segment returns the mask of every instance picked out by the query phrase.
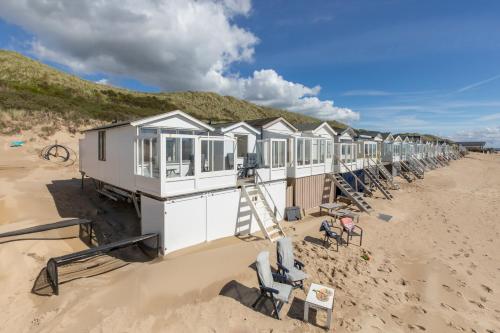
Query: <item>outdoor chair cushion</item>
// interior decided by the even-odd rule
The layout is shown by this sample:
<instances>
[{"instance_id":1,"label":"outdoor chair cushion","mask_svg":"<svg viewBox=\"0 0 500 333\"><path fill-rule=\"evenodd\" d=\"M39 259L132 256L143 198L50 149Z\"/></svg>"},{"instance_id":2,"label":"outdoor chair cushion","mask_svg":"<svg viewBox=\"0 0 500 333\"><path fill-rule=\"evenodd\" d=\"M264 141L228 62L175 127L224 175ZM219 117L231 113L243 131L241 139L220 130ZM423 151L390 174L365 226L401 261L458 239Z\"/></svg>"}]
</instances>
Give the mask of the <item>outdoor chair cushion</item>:
<instances>
[{"instance_id":1,"label":"outdoor chair cushion","mask_svg":"<svg viewBox=\"0 0 500 333\"><path fill-rule=\"evenodd\" d=\"M300 270L295 267L292 267L289 271L285 273L285 276L291 281L295 282L304 280L308 278L308 276L304 271Z\"/></svg>"},{"instance_id":2,"label":"outdoor chair cushion","mask_svg":"<svg viewBox=\"0 0 500 333\"><path fill-rule=\"evenodd\" d=\"M352 218L347 216L341 218L340 221L344 229L348 231L348 232L352 232L354 228L354 223Z\"/></svg>"},{"instance_id":3,"label":"outdoor chair cushion","mask_svg":"<svg viewBox=\"0 0 500 333\"><path fill-rule=\"evenodd\" d=\"M290 280L294 282L303 280L309 277L308 275L295 267L295 260L293 252L293 247L291 239L287 237L282 237L277 243L278 258L281 259L280 264L289 271L284 273L286 277Z\"/></svg>"},{"instance_id":4,"label":"outdoor chair cushion","mask_svg":"<svg viewBox=\"0 0 500 333\"><path fill-rule=\"evenodd\" d=\"M290 285L277 282L273 282L272 286L270 286L274 289L278 290L280 292L277 294L273 294L273 297L280 301L287 303L289 302L289 299L292 292L292 286Z\"/></svg>"},{"instance_id":5,"label":"outdoor chair cushion","mask_svg":"<svg viewBox=\"0 0 500 333\"><path fill-rule=\"evenodd\" d=\"M272 274L270 265L269 260L269 252L267 251L263 251L258 254L256 264L258 275L263 286L270 288L273 288L274 280Z\"/></svg>"},{"instance_id":6,"label":"outdoor chair cushion","mask_svg":"<svg viewBox=\"0 0 500 333\"><path fill-rule=\"evenodd\" d=\"M322 231L326 232L327 235L332 238L337 236L337 233L331 230L330 226L326 220L324 220L321 224L320 231Z\"/></svg>"}]
</instances>

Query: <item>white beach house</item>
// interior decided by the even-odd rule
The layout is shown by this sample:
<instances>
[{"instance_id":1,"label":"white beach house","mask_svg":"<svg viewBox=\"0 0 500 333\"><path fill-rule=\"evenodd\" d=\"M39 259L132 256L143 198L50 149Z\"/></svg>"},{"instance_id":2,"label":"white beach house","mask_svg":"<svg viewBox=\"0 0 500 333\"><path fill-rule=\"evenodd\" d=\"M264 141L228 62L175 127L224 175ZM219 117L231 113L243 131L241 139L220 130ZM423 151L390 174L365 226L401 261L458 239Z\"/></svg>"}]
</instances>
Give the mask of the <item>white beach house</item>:
<instances>
[{"instance_id":1,"label":"white beach house","mask_svg":"<svg viewBox=\"0 0 500 333\"><path fill-rule=\"evenodd\" d=\"M277 235L282 231L276 223L283 218L285 202L286 170L284 161L279 178L273 172L277 163L262 166L262 170L270 169L267 180L255 182L246 190L238 184L238 165L242 158L238 153L237 145L243 146L244 139L239 139L247 132L247 152L256 151L257 138L260 134L258 130L244 123L215 128L180 111L175 111L130 122L115 123L86 131L84 138L80 140L80 170L83 176L94 178L98 192L113 199L124 198L133 201L141 217L142 233L157 232L161 237L161 252L166 253L200 243L224 237L262 230L261 224L266 223L267 229L278 228ZM268 159L275 161L282 157L275 157L286 150L286 146L276 149L270 148ZM255 209L258 202L264 207L261 212ZM271 181L280 179L276 184ZM245 207L251 211L245 212Z\"/></svg>"},{"instance_id":2,"label":"white beach house","mask_svg":"<svg viewBox=\"0 0 500 333\"><path fill-rule=\"evenodd\" d=\"M335 196L334 191L335 187L332 179L331 174L339 171L339 166L335 159L335 141L338 133L327 123L322 123L315 123L297 124L296 127L300 132L294 134L289 142L290 150L290 156L287 173L288 181L288 185L291 190L287 192L287 202L291 205L298 206L306 210L334 200Z\"/></svg>"}]
</instances>

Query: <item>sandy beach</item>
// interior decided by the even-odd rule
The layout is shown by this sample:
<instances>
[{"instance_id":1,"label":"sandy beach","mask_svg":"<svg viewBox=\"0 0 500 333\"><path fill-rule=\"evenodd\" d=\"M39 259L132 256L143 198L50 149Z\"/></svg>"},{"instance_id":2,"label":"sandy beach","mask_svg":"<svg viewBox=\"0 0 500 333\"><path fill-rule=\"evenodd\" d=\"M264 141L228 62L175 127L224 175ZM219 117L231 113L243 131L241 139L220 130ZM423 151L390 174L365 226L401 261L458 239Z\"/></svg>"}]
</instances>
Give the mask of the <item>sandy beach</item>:
<instances>
[{"instance_id":1,"label":"sandy beach","mask_svg":"<svg viewBox=\"0 0 500 333\"><path fill-rule=\"evenodd\" d=\"M314 282L334 287L336 291L333 318L333 332L500 332L500 155L469 154L466 158L451 162L450 166L427 172L424 179L410 184L399 178L401 189L393 192L394 201L385 200L379 194L367 199L375 209L375 213L361 215L360 224L365 233L362 247L357 246L357 239L337 252L334 247L326 248L321 244L320 222L325 218L315 213L296 223L284 222L287 235L294 239L296 256L302 261L309 276L305 290ZM253 264L260 250L270 250L272 265L276 262L276 246L258 237L242 239L231 237L180 251L150 262L126 262L110 257L101 258L120 268L88 278L81 278L62 284L60 296L40 296L31 292L38 276L49 258L87 248L76 236L76 227L33 235L20 241L0 240L0 332L323 332L326 313L313 311L309 324L302 321L305 291L295 289L291 302L283 308L280 321L270 317L271 303L265 303L255 310L250 306L258 296L258 284ZM81 191L77 165L55 164L38 158L39 149L49 142L29 141L21 148L8 148L11 137L0 137L0 232L78 217L90 218L102 224L103 232L109 239L138 232L139 223L132 206L100 200L89 185ZM76 149L78 136L61 134L58 141ZM388 222L379 217L379 213L391 216ZM360 258L366 253L371 260Z\"/></svg>"}]
</instances>

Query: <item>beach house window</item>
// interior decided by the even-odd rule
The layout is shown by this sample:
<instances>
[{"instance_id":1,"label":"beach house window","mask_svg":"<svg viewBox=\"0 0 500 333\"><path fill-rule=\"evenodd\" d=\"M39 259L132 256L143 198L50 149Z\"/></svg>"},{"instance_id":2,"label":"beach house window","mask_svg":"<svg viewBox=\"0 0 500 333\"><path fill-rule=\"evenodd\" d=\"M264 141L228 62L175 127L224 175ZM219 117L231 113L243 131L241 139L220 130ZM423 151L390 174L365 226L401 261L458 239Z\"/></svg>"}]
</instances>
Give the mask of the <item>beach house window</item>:
<instances>
[{"instance_id":1,"label":"beach house window","mask_svg":"<svg viewBox=\"0 0 500 333\"><path fill-rule=\"evenodd\" d=\"M237 144L237 156L240 158L246 157L246 156L248 152L248 136L246 135L235 135L236 140Z\"/></svg>"},{"instance_id":2,"label":"beach house window","mask_svg":"<svg viewBox=\"0 0 500 333\"><path fill-rule=\"evenodd\" d=\"M317 139L313 139L312 142L312 158L313 164L318 164L319 162L319 146L318 141Z\"/></svg>"},{"instance_id":3,"label":"beach house window","mask_svg":"<svg viewBox=\"0 0 500 333\"><path fill-rule=\"evenodd\" d=\"M369 142L370 143L365 143L364 148L364 153L366 158L376 158L377 149L377 145L378 144Z\"/></svg>"},{"instance_id":4,"label":"beach house window","mask_svg":"<svg viewBox=\"0 0 500 333\"><path fill-rule=\"evenodd\" d=\"M304 139L297 139L297 165L301 166L304 165L305 162L304 157L304 150L305 146Z\"/></svg>"},{"instance_id":5,"label":"beach house window","mask_svg":"<svg viewBox=\"0 0 500 333\"><path fill-rule=\"evenodd\" d=\"M348 148L349 148L348 144L341 144L341 161L344 162L348 162Z\"/></svg>"},{"instance_id":6,"label":"beach house window","mask_svg":"<svg viewBox=\"0 0 500 333\"><path fill-rule=\"evenodd\" d=\"M166 138L166 161L167 165L175 164L179 162L179 157L180 149L179 144L180 138Z\"/></svg>"},{"instance_id":7,"label":"beach house window","mask_svg":"<svg viewBox=\"0 0 500 333\"><path fill-rule=\"evenodd\" d=\"M310 139L305 139L304 142L305 146L304 153L304 165L310 165L311 163L311 157L312 143Z\"/></svg>"},{"instance_id":8,"label":"beach house window","mask_svg":"<svg viewBox=\"0 0 500 333\"><path fill-rule=\"evenodd\" d=\"M191 137L169 137L165 138L165 175L167 178L171 178L192 176L195 174L194 169L195 140Z\"/></svg>"},{"instance_id":9,"label":"beach house window","mask_svg":"<svg viewBox=\"0 0 500 333\"><path fill-rule=\"evenodd\" d=\"M319 143L319 162L321 163L325 163L325 154L326 144L325 140L320 140Z\"/></svg>"},{"instance_id":10,"label":"beach house window","mask_svg":"<svg viewBox=\"0 0 500 333\"><path fill-rule=\"evenodd\" d=\"M228 170L234 170L235 166L235 152L236 146L234 141L232 140L217 138L209 138L201 140L201 168L202 172L214 172Z\"/></svg>"},{"instance_id":11,"label":"beach house window","mask_svg":"<svg viewBox=\"0 0 500 333\"><path fill-rule=\"evenodd\" d=\"M269 149L270 141L268 140L258 140L257 143L256 147L257 157L257 161L260 168L268 168L269 166Z\"/></svg>"},{"instance_id":12,"label":"beach house window","mask_svg":"<svg viewBox=\"0 0 500 333\"><path fill-rule=\"evenodd\" d=\"M326 157L327 159L331 159L333 154L333 142L331 140L327 140L329 141L326 141Z\"/></svg>"},{"instance_id":13,"label":"beach house window","mask_svg":"<svg viewBox=\"0 0 500 333\"><path fill-rule=\"evenodd\" d=\"M182 138L181 141L181 176L192 176L196 173L194 172L195 166L194 167L195 160L195 138Z\"/></svg>"},{"instance_id":14,"label":"beach house window","mask_svg":"<svg viewBox=\"0 0 500 333\"><path fill-rule=\"evenodd\" d=\"M355 162L355 155L354 151L355 147L356 144L352 144L346 143L345 144L341 144L341 160L346 163L350 163Z\"/></svg>"},{"instance_id":15,"label":"beach house window","mask_svg":"<svg viewBox=\"0 0 500 333\"><path fill-rule=\"evenodd\" d=\"M136 173L141 176L153 178L159 178L159 161L158 157L159 149L158 141L157 137L146 137L144 138L139 138L137 141L137 169Z\"/></svg>"},{"instance_id":16,"label":"beach house window","mask_svg":"<svg viewBox=\"0 0 500 333\"><path fill-rule=\"evenodd\" d=\"M286 142L284 141L272 141L272 168L280 168L285 167L286 159Z\"/></svg>"},{"instance_id":17,"label":"beach house window","mask_svg":"<svg viewBox=\"0 0 500 333\"><path fill-rule=\"evenodd\" d=\"M101 161L105 161L106 159L106 131L99 131L98 134L98 160Z\"/></svg>"}]
</instances>

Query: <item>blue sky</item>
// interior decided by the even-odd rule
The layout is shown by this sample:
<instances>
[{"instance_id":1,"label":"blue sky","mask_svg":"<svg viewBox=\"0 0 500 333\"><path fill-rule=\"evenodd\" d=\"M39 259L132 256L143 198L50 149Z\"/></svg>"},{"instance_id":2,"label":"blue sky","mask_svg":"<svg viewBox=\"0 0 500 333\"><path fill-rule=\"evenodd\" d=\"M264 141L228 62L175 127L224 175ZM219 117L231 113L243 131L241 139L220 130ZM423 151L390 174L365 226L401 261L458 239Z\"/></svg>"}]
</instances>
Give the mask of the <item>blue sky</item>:
<instances>
[{"instance_id":1,"label":"blue sky","mask_svg":"<svg viewBox=\"0 0 500 333\"><path fill-rule=\"evenodd\" d=\"M112 39L89 43L86 29L60 33L50 19L37 8L22 7L18 2L6 0L7 5L0 5L0 47L14 49L62 69L94 81L104 79L111 84L144 91L176 90L209 90L328 119L341 119L356 127L388 131L416 131L463 139L487 140L492 145L500 147L500 1L333 1L217 1L210 7L171 5L161 8L158 23L164 17L182 18L185 25L189 18L208 23L200 27L195 24L184 32L183 26L140 24L127 26L138 31L165 31L149 44L138 44L137 38L126 41L130 49L120 49ZM93 1L87 1L85 6L77 10L57 8L63 18L82 19L87 9L90 14L86 19L96 31L114 31L114 17L103 23L102 14L106 9L95 7ZM138 57L143 58L145 52L152 55L149 60L136 61ZM123 11L121 21L129 19L129 12ZM146 5L137 12L152 13ZM91 54L89 44L99 51ZM156 22L154 15L149 15L149 20ZM163 45L169 45L160 54ZM122 30L123 34L135 32ZM173 32L182 31L177 37ZM99 10L99 16L91 10Z\"/></svg>"}]
</instances>

